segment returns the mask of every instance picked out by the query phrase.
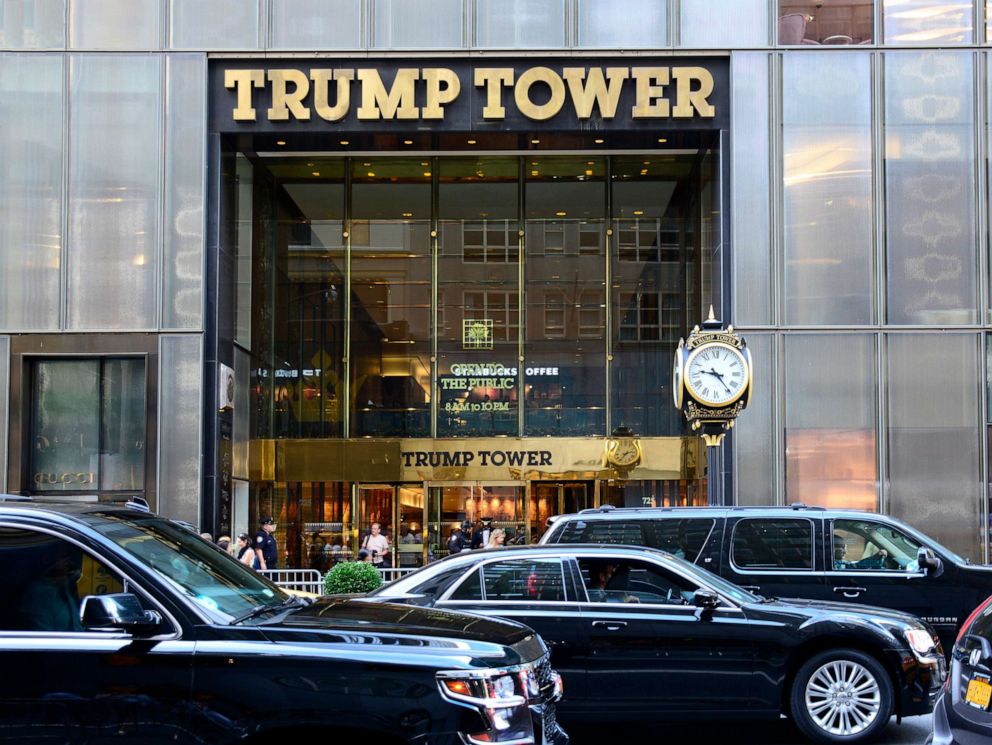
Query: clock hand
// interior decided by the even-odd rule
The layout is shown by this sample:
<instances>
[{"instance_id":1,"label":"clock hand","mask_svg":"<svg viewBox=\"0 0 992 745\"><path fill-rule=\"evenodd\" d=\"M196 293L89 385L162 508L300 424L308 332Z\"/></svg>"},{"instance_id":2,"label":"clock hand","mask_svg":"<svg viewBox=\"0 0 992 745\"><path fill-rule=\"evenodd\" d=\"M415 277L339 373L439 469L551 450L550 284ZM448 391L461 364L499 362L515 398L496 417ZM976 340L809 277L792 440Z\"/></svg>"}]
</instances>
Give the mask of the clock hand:
<instances>
[{"instance_id":1,"label":"clock hand","mask_svg":"<svg viewBox=\"0 0 992 745\"><path fill-rule=\"evenodd\" d=\"M728 393L731 393L732 391L723 379L723 375L711 368L712 369L703 371L716 377L726 389Z\"/></svg>"}]
</instances>

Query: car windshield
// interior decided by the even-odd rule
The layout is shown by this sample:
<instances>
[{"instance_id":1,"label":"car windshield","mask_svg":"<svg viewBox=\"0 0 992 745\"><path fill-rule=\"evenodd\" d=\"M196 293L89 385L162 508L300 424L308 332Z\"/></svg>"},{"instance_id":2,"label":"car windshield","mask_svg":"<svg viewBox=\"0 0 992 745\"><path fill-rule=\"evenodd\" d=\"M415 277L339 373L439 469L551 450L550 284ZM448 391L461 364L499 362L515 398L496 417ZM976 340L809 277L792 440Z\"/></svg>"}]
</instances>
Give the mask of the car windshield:
<instances>
[{"instance_id":1,"label":"car windshield","mask_svg":"<svg viewBox=\"0 0 992 745\"><path fill-rule=\"evenodd\" d=\"M193 533L171 521L153 516L124 519L118 514L103 513L103 520L94 523L93 528L196 603L215 622L228 623L264 608L275 608L287 602L291 596L269 581Z\"/></svg>"}]
</instances>

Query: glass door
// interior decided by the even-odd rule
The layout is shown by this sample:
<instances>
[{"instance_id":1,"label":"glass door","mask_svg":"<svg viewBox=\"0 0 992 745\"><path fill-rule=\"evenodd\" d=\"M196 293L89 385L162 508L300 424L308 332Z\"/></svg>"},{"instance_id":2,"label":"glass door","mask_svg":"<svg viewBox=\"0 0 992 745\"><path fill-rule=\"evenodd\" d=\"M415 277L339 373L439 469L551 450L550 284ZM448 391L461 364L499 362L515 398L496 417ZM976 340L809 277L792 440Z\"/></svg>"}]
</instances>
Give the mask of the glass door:
<instances>
[{"instance_id":1,"label":"glass door","mask_svg":"<svg viewBox=\"0 0 992 745\"><path fill-rule=\"evenodd\" d=\"M531 487L530 496L530 507L528 511L530 533L529 538L534 543L541 537L547 528L547 519L555 515L574 513L593 506L593 498L594 486L593 482L534 482Z\"/></svg>"},{"instance_id":2,"label":"glass door","mask_svg":"<svg viewBox=\"0 0 992 745\"><path fill-rule=\"evenodd\" d=\"M429 550L432 558L439 558L448 554L448 541L453 532L460 530L464 522L469 522L469 534L476 536L475 542L479 542L484 524L488 523L491 529L502 528L506 533L506 543L510 544L526 534L524 515L524 484L513 482L484 482L442 483L433 482L429 486L428 528Z\"/></svg>"},{"instance_id":3,"label":"glass door","mask_svg":"<svg viewBox=\"0 0 992 745\"><path fill-rule=\"evenodd\" d=\"M387 567L415 568L423 565L427 559L425 548L424 489L422 484L363 484L358 486L358 549L364 547L374 524L379 524L379 533L387 539L389 546L385 562Z\"/></svg>"}]
</instances>

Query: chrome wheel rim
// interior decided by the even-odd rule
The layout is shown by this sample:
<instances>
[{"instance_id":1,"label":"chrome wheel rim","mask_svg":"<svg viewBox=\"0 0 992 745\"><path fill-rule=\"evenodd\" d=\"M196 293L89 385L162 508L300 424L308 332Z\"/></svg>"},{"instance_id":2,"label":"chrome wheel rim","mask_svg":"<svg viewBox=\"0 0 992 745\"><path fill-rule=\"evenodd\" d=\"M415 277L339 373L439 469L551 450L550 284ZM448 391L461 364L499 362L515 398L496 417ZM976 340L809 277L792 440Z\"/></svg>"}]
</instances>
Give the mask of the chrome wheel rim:
<instances>
[{"instance_id":1,"label":"chrome wheel rim","mask_svg":"<svg viewBox=\"0 0 992 745\"><path fill-rule=\"evenodd\" d=\"M880 687L874 675L861 664L847 660L836 660L824 664L813 673L805 687L805 703L808 714L820 729L833 735L848 736L862 732L878 719L881 707Z\"/></svg>"}]
</instances>

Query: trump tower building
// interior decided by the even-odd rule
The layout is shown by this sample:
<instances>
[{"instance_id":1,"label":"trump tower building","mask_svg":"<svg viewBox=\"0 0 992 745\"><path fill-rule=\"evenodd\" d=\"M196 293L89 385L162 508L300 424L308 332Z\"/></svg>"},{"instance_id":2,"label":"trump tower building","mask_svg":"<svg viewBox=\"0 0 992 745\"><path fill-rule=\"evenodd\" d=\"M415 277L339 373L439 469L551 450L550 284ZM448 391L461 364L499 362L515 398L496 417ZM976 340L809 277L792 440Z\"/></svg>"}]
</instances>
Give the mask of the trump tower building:
<instances>
[{"instance_id":1,"label":"trump tower building","mask_svg":"<svg viewBox=\"0 0 992 745\"><path fill-rule=\"evenodd\" d=\"M675 505L793 503L874 510L904 518L975 561L988 560L990 408L989 156L992 115L992 7L974 0L0 0L0 487L12 493L73 498L140 494L159 512L217 533L248 530L270 513L291 566L318 566L329 551L354 552L373 521L394 541L399 566L416 566L445 553L447 536L461 521L490 518L520 540L537 540L550 515L603 505ZM715 459L672 404L671 366L678 343L710 309L745 335L754 360L754 397Z\"/></svg>"}]
</instances>

